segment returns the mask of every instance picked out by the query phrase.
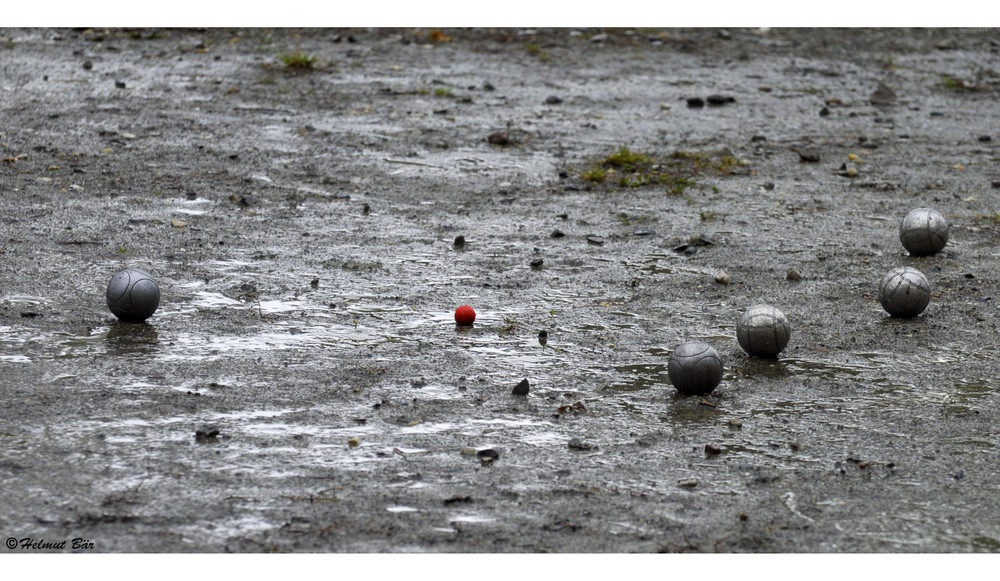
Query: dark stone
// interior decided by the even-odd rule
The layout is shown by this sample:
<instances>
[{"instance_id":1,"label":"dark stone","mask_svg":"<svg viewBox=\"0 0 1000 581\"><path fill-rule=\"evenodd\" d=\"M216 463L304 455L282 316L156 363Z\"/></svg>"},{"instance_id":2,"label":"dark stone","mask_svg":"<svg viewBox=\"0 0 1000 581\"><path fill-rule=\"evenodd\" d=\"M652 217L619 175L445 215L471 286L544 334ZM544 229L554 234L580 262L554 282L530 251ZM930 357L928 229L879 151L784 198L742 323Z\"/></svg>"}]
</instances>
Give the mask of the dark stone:
<instances>
[{"instance_id":1,"label":"dark stone","mask_svg":"<svg viewBox=\"0 0 1000 581\"><path fill-rule=\"evenodd\" d=\"M494 449L490 448L488 449L481 450L476 453L477 458L490 461L498 459L500 456L499 452Z\"/></svg>"},{"instance_id":2,"label":"dark stone","mask_svg":"<svg viewBox=\"0 0 1000 581\"><path fill-rule=\"evenodd\" d=\"M763 135L755 135L751 137L751 142L762 142L767 141L767 137Z\"/></svg>"},{"instance_id":3,"label":"dark stone","mask_svg":"<svg viewBox=\"0 0 1000 581\"><path fill-rule=\"evenodd\" d=\"M700 108L705 106L705 102L702 98L698 97L691 97L686 100L688 108Z\"/></svg>"},{"instance_id":4,"label":"dark stone","mask_svg":"<svg viewBox=\"0 0 1000 581\"><path fill-rule=\"evenodd\" d=\"M82 66L84 70L88 70L88 71L93 69L93 63L89 60L88 60L84 62Z\"/></svg>"},{"instance_id":5,"label":"dark stone","mask_svg":"<svg viewBox=\"0 0 1000 581\"><path fill-rule=\"evenodd\" d=\"M197 429L195 433L195 438L198 443L214 442L220 433L219 428L213 425L203 426Z\"/></svg>"},{"instance_id":6,"label":"dark stone","mask_svg":"<svg viewBox=\"0 0 1000 581\"><path fill-rule=\"evenodd\" d=\"M989 135L981 135L976 139L981 142L990 142L991 140L991 136Z\"/></svg>"},{"instance_id":7,"label":"dark stone","mask_svg":"<svg viewBox=\"0 0 1000 581\"><path fill-rule=\"evenodd\" d=\"M541 268L544 262L542 258L538 258L531 260L530 265L532 268L537 269Z\"/></svg>"},{"instance_id":8,"label":"dark stone","mask_svg":"<svg viewBox=\"0 0 1000 581\"><path fill-rule=\"evenodd\" d=\"M579 438L573 437L568 443L568 448L575 450L587 451L597 449L597 445L593 445L584 442Z\"/></svg>"},{"instance_id":9,"label":"dark stone","mask_svg":"<svg viewBox=\"0 0 1000 581\"><path fill-rule=\"evenodd\" d=\"M806 149L801 149L797 152L800 158L800 161L805 162L815 163L820 161L820 155L818 151L814 148L804 148Z\"/></svg>"},{"instance_id":10,"label":"dark stone","mask_svg":"<svg viewBox=\"0 0 1000 581\"><path fill-rule=\"evenodd\" d=\"M557 229L551 233L550 237L555 238L560 238L565 236L565 235L561 230Z\"/></svg>"},{"instance_id":11,"label":"dark stone","mask_svg":"<svg viewBox=\"0 0 1000 581\"><path fill-rule=\"evenodd\" d=\"M124 89L126 88L126 84L124 81L116 80L115 83L115 87L119 89Z\"/></svg>"},{"instance_id":12,"label":"dark stone","mask_svg":"<svg viewBox=\"0 0 1000 581\"><path fill-rule=\"evenodd\" d=\"M509 135L506 131L499 131L489 135L487 139L490 144L502 146L506 146L510 144L510 140Z\"/></svg>"},{"instance_id":13,"label":"dark stone","mask_svg":"<svg viewBox=\"0 0 1000 581\"><path fill-rule=\"evenodd\" d=\"M563 99L558 96L552 95L545 99L545 104L554 105L563 103Z\"/></svg>"},{"instance_id":14,"label":"dark stone","mask_svg":"<svg viewBox=\"0 0 1000 581\"><path fill-rule=\"evenodd\" d=\"M712 94L714 95L709 95L706 99L709 105L715 106L719 106L735 102L735 98L731 96Z\"/></svg>"},{"instance_id":15,"label":"dark stone","mask_svg":"<svg viewBox=\"0 0 1000 581\"><path fill-rule=\"evenodd\" d=\"M513 388L512 393L514 395L520 396L524 396L528 395L530 388L529 382L525 377L518 385Z\"/></svg>"},{"instance_id":16,"label":"dark stone","mask_svg":"<svg viewBox=\"0 0 1000 581\"><path fill-rule=\"evenodd\" d=\"M709 455L716 455L721 454L722 450L719 447L712 444L706 444L704 448L705 453Z\"/></svg>"},{"instance_id":17,"label":"dark stone","mask_svg":"<svg viewBox=\"0 0 1000 581\"><path fill-rule=\"evenodd\" d=\"M897 97L896 93L889 87L883 83L880 83L877 88L870 97L870 103L877 106L880 105L891 105L896 101Z\"/></svg>"},{"instance_id":18,"label":"dark stone","mask_svg":"<svg viewBox=\"0 0 1000 581\"><path fill-rule=\"evenodd\" d=\"M715 245L715 242L704 234L700 234L691 238L691 245L697 247L707 246L711 246Z\"/></svg>"},{"instance_id":19,"label":"dark stone","mask_svg":"<svg viewBox=\"0 0 1000 581\"><path fill-rule=\"evenodd\" d=\"M600 237L596 236L587 236L586 239L589 244L600 246L604 244L604 239Z\"/></svg>"},{"instance_id":20,"label":"dark stone","mask_svg":"<svg viewBox=\"0 0 1000 581\"><path fill-rule=\"evenodd\" d=\"M465 247L466 241L464 235L458 235L454 240L453 245L457 250Z\"/></svg>"},{"instance_id":21,"label":"dark stone","mask_svg":"<svg viewBox=\"0 0 1000 581\"><path fill-rule=\"evenodd\" d=\"M673 251L686 254L693 254L697 252L697 247L715 246L715 242L703 234L699 234L699 235L691 237L688 243L683 244L673 248Z\"/></svg>"},{"instance_id":22,"label":"dark stone","mask_svg":"<svg viewBox=\"0 0 1000 581\"><path fill-rule=\"evenodd\" d=\"M821 117L825 117L830 115L830 111L828 107L824 107L820 110L819 114Z\"/></svg>"}]
</instances>

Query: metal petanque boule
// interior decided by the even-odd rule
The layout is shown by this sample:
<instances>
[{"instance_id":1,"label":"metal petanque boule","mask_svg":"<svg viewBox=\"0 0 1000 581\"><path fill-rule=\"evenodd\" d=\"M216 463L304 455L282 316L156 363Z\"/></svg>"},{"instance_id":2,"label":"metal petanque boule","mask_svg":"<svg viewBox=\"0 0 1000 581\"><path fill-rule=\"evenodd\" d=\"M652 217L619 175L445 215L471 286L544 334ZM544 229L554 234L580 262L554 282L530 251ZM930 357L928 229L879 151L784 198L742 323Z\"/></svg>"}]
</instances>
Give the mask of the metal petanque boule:
<instances>
[{"instance_id":1,"label":"metal petanque boule","mask_svg":"<svg viewBox=\"0 0 1000 581\"><path fill-rule=\"evenodd\" d=\"M751 307L739 318L736 329L738 342L745 352L752 356L765 357L776 357L786 347L790 337L790 325L786 316L778 309L772 306L764 304L759 304Z\"/></svg>"},{"instance_id":2,"label":"metal petanque boule","mask_svg":"<svg viewBox=\"0 0 1000 581\"><path fill-rule=\"evenodd\" d=\"M943 216L937 211L927 208L918 208L909 212L900 223L899 230L899 239L904 248L913 256L925 256L932 255L943 249L949 238L949 227Z\"/></svg>"},{"instance_id":3,"label":"metal petanque boule","mask_svg":"<svg viewBox=\"0 0 1000 581\"><path fill-rule=\"evenodd\" d=\"M113 276L107 287L106 294L107 305L111 311L118 319L128 322L141 322L149 318L156 310L160 301L160 290L158 285L149 273L140 269L128 269L119 272Z\"/></svg>"},{"instance_id":4,"label":"metal petanque boule","mask_svg":"<svg viewBox=\"0 0 1000 581\"><path fill-rule=\"evenodd\" d=\"M928 279L922 272L910 267L897 267L888 272L880 281L878 291L879 302L890 316L904 318L915 317L922 313L928 305L931 297L931 291Z\"/></svg>"},{"instance_id":5,"label":"metal petanque boule","mask_svg":"<svg viewBox=\"0 0 1000 581\"><path fill-rule=\"evenodd\" d=\"M723 376L723 366L721 358L716 350L707 343L695 341L680 344L673 351L668 362L668 376L671 382L677 390L685 394L698 395L710 393L719 385Z\"/></svg>"}]
</instances>

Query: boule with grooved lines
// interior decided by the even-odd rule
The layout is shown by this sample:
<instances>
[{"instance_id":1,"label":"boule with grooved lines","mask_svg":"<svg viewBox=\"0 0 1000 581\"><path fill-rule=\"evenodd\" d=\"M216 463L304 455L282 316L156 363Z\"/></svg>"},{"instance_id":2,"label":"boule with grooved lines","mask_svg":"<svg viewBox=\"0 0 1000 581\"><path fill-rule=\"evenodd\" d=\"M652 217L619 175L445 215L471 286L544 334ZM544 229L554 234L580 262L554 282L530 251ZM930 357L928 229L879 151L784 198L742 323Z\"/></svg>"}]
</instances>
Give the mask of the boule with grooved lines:
<instances>
[{"instance_id":1,"label":"boule with grooved lines","mask_svg":"<svg viewBox=\"0 0 1000 581\"><path fill-rule=\"evenodd\" d=\"M119 272L112 277L106 289L106 298L107 304L112 313L120 320L128 322L142 322L149 318L156 310L160 301L160 290L158 285L149 273L140 269L128 269Z\"/></svg>"},{"instance_id":2,"label":"boule with grooved lines","mask_svg":"<svg viewBox=\"0 0 1000 581\"><path fill-rule=\"evenodd\" d=\"M700 395L710 393L719 385L723 376L723 366L721 358L716 350L707 343L696 341L681 344L674 349L668 361L668 376L671 382L677 390L683 393L694 395Z\"/></svg>"},{"instance_id":3,"label":"boule with grooved lines","mask_svg":"<svg viewBox=\"0 0 1000 581\"><path fill-rule=\"evenodd\" d=\"M899 232L899 239L904 248L913 256L924 256L933 255L945 247L949 237L949 227L943 216L937 211L927 208L917 208L908 213L900 223Z\"/></svg>"},{"instance_id":4,"label":"boule with grooved lines","mask_svg":"<svg viewBox=\"0 0 1000 581\"><path fill-rule=\"evenodd\" d=\"M928 279L923 273L916 269L904 266L895 268L888 272L880 281L878 291L879 302L890 316L904 318L915 317L922 313L928 305L931 297L931 291Z\"/></svg>"},{"instance_id":5,"label":"boule with grooved lines","mask_svg":"<svg viewBox=\"0 0 1000 581\"><path fill-rule=\"evenodd\" d=\"M790 324L783 312L773 306L765 304L758 304L747 309L737 322L737 340L744 351L753 356L764 357L776 357L786 346L790 337Z\"/></svg>"}]
</instances>

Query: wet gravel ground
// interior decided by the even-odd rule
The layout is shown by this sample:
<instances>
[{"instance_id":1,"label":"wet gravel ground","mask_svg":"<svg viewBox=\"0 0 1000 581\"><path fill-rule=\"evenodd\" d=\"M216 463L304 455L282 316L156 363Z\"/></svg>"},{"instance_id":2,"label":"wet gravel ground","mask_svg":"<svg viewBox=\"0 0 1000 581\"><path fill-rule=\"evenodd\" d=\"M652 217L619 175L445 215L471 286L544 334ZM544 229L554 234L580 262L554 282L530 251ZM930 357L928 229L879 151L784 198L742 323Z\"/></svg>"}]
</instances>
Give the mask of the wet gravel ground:
<instances>
[{"instance_id":1,"label":"wet gravel ground","mask_svg":"<svg viewBox=\"0 0 1000 581\"><path fill-rule=\"evenodd\" d=\"M996 552L1000 547L998 306L1000 37L995 30L128 30L15 30L0 36L0 537L53 541L86 538L94 551L577 552ZM622 145L664 160L679 151L738 161L722 171L700 171L677 195L656 184L631 187L581 177ZM148 270L161 283L162 304L147 324L118 324L104 303L104 289L114 272L132 266ZM677 396L666 375L672 347L687 340L707 341L726 364L722 385L708 396ZM779 307L791 320L791 342L777 361L749 358L734 339L738 315L760 301ZM929 277L931 305L915 320L889 319L876 300L878 280L895 266L913 266ZM934 257L909 257L897 241L898 220L915 207L934 207L951 223L950 243ZM452 312L465 303L478 312L474 327L456 327ZM292 69L278 57L298 52L316 57L310 69ZM528 395L511 393L526 378Z\"/></svg>"}]
</instances>

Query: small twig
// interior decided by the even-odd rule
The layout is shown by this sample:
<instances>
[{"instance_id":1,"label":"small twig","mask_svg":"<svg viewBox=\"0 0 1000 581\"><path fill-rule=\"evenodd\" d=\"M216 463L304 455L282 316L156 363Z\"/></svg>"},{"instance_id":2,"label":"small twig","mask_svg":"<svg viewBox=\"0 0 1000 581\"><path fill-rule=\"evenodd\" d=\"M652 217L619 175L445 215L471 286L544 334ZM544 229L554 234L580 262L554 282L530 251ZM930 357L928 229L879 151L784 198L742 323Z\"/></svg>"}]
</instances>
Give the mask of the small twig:
<instances>
[{"instance_id":1,"label":"small twig","mask_svg":"<svg viewBox=\"0 0 1000 581\"><path fill-rule=\"evenodd\" d=\"M388 158L383 159L388 163L404 164L409 165L428 167L439 169L447 169L445 167L419 162L415 162L403 160L399 160Z\"/></svg>"}]
</instances>

